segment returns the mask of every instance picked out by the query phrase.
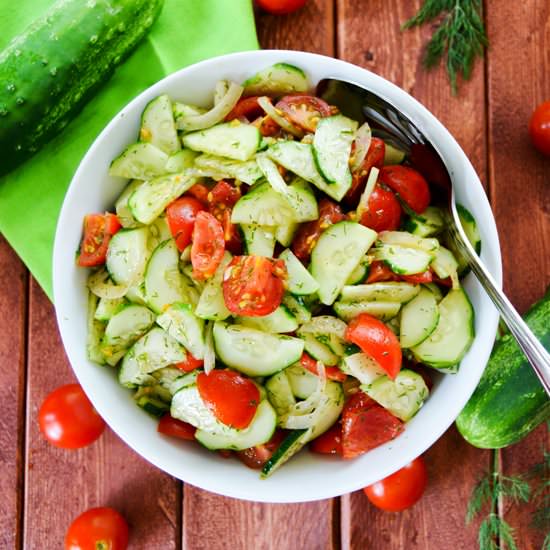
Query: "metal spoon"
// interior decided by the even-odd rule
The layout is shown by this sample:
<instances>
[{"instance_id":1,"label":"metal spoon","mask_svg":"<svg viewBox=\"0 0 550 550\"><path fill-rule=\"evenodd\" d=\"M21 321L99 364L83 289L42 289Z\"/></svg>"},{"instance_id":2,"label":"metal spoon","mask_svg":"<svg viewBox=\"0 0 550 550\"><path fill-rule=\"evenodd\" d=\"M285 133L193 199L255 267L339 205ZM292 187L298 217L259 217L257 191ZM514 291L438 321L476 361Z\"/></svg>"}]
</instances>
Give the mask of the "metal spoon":
<instances>
[{"instance_id":1,"label":"metal spoon","mask_svg":"<svg viewBox=\"0 0 550 550\"><path fill-rule=\"evenodd\" d=\"M440 154L435 147L424 135L400 110L384 99L372 92L356 84L336 79L324 79L317 85L317 95L340 108L341 112L359 121L367 121L379 135L406 152L409 160L436 187L432 187L446 208L447 230L458 252L467 263L493 302L533 368L546 392L550 397L550 355L545 349L517 312L503 292L499 289L491 275L472 247L461 225L456 206L454 190L451 177Z\"/></svg>"}]
</instances>

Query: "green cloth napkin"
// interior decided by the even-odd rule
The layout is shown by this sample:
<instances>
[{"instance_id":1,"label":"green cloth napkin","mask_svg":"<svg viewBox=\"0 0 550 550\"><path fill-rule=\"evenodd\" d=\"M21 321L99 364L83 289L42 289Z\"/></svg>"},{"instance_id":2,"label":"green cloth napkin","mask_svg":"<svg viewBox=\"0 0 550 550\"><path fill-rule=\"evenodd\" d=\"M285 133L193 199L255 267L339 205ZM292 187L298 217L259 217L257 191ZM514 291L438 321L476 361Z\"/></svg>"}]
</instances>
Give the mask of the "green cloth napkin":
<instances>
[{"instance_id":1,"label":"green cloth napkin","mask_svg":"<svg viewBox=\"0 0 550 550\"><path fill-rule=\"evenodd\" d=\"M59 135L32 158L12 172L0 179L0 230L22 259L49 297L53 298L51 273L53 244L56 223L66 190L79 163L94 139L117 112L133 98L156 81L185 66L207 58L232 52L258 48L251 0L165 0L163 11L146 38L73 122ZM18 0L18 2L0 2L0 51L17 34L52 4L52 0Z\"/></svg>"}]
</instances>

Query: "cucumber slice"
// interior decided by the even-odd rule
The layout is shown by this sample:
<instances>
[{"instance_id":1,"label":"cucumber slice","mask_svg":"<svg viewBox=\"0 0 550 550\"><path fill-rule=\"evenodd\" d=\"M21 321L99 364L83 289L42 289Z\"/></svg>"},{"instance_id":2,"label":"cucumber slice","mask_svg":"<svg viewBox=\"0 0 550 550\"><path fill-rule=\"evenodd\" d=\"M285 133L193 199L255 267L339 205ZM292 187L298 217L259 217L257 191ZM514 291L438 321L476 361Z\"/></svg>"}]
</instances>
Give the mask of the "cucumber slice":
<instances>
[{"instance_id":1,"label":"cucumber slice","mask_svg":"<svg viewBox=\"0 0 550 550\"><path fill-rule=\"evenodd\" d=\"M410 348L418 345L431 335L436 328L439 321L439 310L436 299L433 293L426 288L422 288L417 296L404 306L401 311L400 328L400 344L402 348Z\"/></svg>"},{"instance_id":2,"label":"cucumber slice","mask_svg":"<svg viewBox=\"0 0 550 550\"><path fill-rule=\"evenodd\" d=\"M165 166L169 156L164 152L150 143L140 143L130 144L122 153L119 157L115 158L112 162L109 169L109 175L131 179L148 180L155 177L160 176L166 172Z\"/></svg>"},{"instance_id":3,"label":"cucumber slice","mask_svg":"<svg viewBox=\"0 0 550 550\"><path fill-rule=\"evenodd\" d=\"M441 211L438 207L430 206L421 214L411 213L409 218L404 223L404 229L412 234L422 238L431 237L440 233L444 229L445 223Z\"/></svg>"},{"instance_id":4,"label":"cucumber slice","mask_svg":"<svg viewBox=\"0 0 550 550\"><path fill-rule=\"evenodd\" d=\"M240 224L245 243L247 254L252 255L269 257L273 257L275 246L275 232L273 226L265 225Z\"/></svg>"},{"instance_id":5,"label":"cucumber slice","mask_svg":"<svg viewBox=\"0 0 550 550\"><path fill-rule=\"evenodd\" d=\"M252 377L271 375L283 369L299 360L305 346L301 339L288 336L270 334L254 329L238 325L230 325L219 321L214 324L213 336L215 348L218 356L222 362L231 367Z\"/></svg>"},{"instance_id":6,"label":"cucumber slice","mask_svg":"<svg viewBox=\"0 0 550 550\"><path fill-rule=\"evenodd\" d=\"M285 262L288 274L288 291L295 295L307 295L316 293L320 286L290 249L285 249L278 257Z\"/></svg>"},{"instance_id":7,"label":"cucumber slice","mask_svg":"<svg viewBox=\"0 0 550 550\"><path fill-rule=\"evenodd\" d=\"M343 321L335 317L327 315L313 317L308 323L304 323L296 333L301 337L307 334L312 334L317 341L328 347L333 354L342 357L345 353L345 334L347 326Z\"/></svg>"},{"instance_id":8,"label":"cucumber slice","mask_svg":"<svg viewBox=\"0 0 550 550\"><path fill-rule=\"evenodd\" d=\"M149 230L145 227L131 229L123 229L117 232L110 240L106 258L106 267L112 279L119 285L130 285L141 280L145 271L147 262L150 256L150 251L148 246Z\"/></svg>"},{"instance_id":9,"label":"cucumber slice","mask_svg":"<svg viewBox=\"0 0 550 550\"><path fill-rule=\"evenodd\" d=\"M344 186L351 186L352 177L349 164L351 148L358 126L357 122L342 115L336 115L323 118L319 121L314 135L313 146L314 158L319 171L326 181L332 184L337 183Z\"/></svg>"},{"instance_id":10,"label":"cucumber slice","mask_svg":"<svg viewBox=\"0 0 550 550\"><path fill-rule=\"evenodd\" d=\"M307 353L316 360L319 361L328 366L334 366L338 364L341 358L331 350L326 343L326 339L319 340L314 334L308 333L304 333L301 337L304 342L304 348Z\"/></svg>"},{"instance_id":11,"label":"cucumber slice","mask_svg":"<svg viewBox=\"0 0 550 550\"><path fill-rule=\"evenodd\" d=\"M373 243L376 237L376 232L355 222L343 221L330 226L322 233L311 254L311 273L320 286L318 293L322 303L329 306L333 303L351 274Z\"/></svg>"},{"instance_id":12,"label":"cucumber slice","mask_svg":"<svg viewBox=\"0 0 550 550\"><path fill-rule=\"evenodd\" d=\"M343 370L348 374L352 375L362 384L370 384L375 380L382 376L386 376L386 373L376 361L366 354L361 352L358 352L343 358Z\"/></svg>"},{"instance_id":13,"label":"cucumber slice","mask_svg":"<svg viewBox=\"0 0 550 550\"><path fill-rule=\"evenodd\" d=\"M462 227L472 246L478 255L481 253L481 237L475 219L468 209L458 203L456 206Z\"/></svg>"},{"instance_id":14,"label":"cucumber slice","mask_svg":"<svg viewBox=\"0 0 550 550\"><path fill-rule=\"evenodd\" d=\"M286 375L286 369L275 374L268 379L265 386L267 397L277 413L278 417L284 415L288 410L296 404L296 400L293 393L288 379Z\"/></svg>"},{"instance_id":15,"label":"cucumber slice","mask_svg":"<svg viewBox=\"0 0 550 550\"><path fill-rule=\"evenodd\" d=\"M303 298L299 296L294 296L290 294L286 294L283 298L282 303L290 312L296 319L299 324L307 323L311 318L312 315L310 310L304 302Z\"/></svg>"},{"instance_id":16,"label":"cucumber slice","mask_svg":"<svg viewBox=\"0 0 550 550\"><path fill-rule=\"evenodd\" d=\"M470 347L474 337L474 311L468 298L463 289L451 289L439 304L440 317L436 328L430 336L417 346L410 349L418 360L430 366L440 370L456 371L459 363Z\"/></svg>"},{"instance_id":17,"label":"cucumber slice","mask_svg":"<svg viewBox=\"0 0 550 550\"><path fill-rule=\"evenodd\" d=\"M299 225L298 223L293 221L291 223L290 221L285 224L277 226L275 229L275 235L276 241L280 243L282 246L287 247L291 245L292 241L297 230Z\"/></svg>"},{"instance_id":18,"label":"cucumber slice","mask_svg":"<svg viewBox=\"0 0 550 550\"><path fill-rule=\"evenodd\" d=\"M170 397L169 401L181 388L196 384L196 380L199 371L196 369L188 373L183 373L180 369L173 367L166 367L155 371L152 375L156 380L158 385L165 389Z\"/></svg>"},{"instance_id":19,"label":"cucumber slice","mask_svg":"<svg viewBox=\"0 0 550 550\"><path fill-rule=\"evenodd\" d=\"M244 81L243 85L245 89L243 95L247 96L260 95L278 96L293 93L307 92L309 88L308 80L304 72L299 68L287 63L277 63L260 71L253 76Z\"/></svg>"},{"instance_id":20,"label":"cucumber slice","mask_svg":"<svg viewBox=\"0 0 550 550\"><path fill-rule=\"evenodd\" d=\"M299 399L306 399L317 389L319 382L319 378L314 374L310 372L300 365L295 365L290 367L289 367L284 371L286 375L293 395Z\"/></svg>"},{"instance_id":21,"label":"cucumber slice","mask_svg":"<svg viewBox=\"0 0 550 550\"><path fill-rule=\"evenodd\" d=\"M194 132L187 134L181 139L184 146L196 151L229 158L240 161L246 161L250 159L257 150L260 144L261 139L261 135L258 129L254 126L250 124L239 123L239 121L231 121L233 122L219 124L207 129Z\"/></svg>"},{"instance_id":22,"label":"cucumber slice","mask_svg":"<svg viewBox=\"0 0 550 550\"><path fill-rule=\"evenodd\" d=\"M188 169L194 167L194 162L198 154L198 153L189 149L183 149L171 155L168 160L165 167L166 172L171 173L181 173Z\"/></svg>"},{"instance_id":23,"label":"cucumber slice","mask_svg":"<svg viewBox=\"0 0 550 550\"><path fill-rule=\"evenodd\" d=\"M299 452L308 442L310 436L309 429L302 430L291 430L269 460L265 464L261 473L261 478L264 479L270 476L293 456Z\"/></svg>"},{"instance_id":24,"label":"cucumber slice","mask_svg":"<svg viewBox=\"0 0 550 550\"><path fill-rule=\"evenodd\" d=\"M394 245L402 247L408 247L424 251L430 254L434 255L439 248L439 241L435 238L422 238L407 232L399 231L383 231L378 236L378 240L385 245Z\"/></svg>"},{"instance_id":25,"label":"cucumber slice","mask_svg":"<svg viewBox=\"0 0 550 550\"><path fill-rule=\"evenodd\" d=\"M236 318L239 324L265 332L272 333L285 333L294 332L298 327L298 323L296 319L284 305L281 305L272 313L268 315L259 317L250 317L244 316Z\"/></svg>"},{"instance_id":26,"label":"cucumber slice","mask_svg":"<svg viewBox=\"0 0 550 550\"><path fill-rule=\"evenodd\" d=\"M375 259L384 261L394 273L406 275L421 273L427 270L434 257L434 255L419 249L387 244L380 244L374 250L374 255Z\"/></svg>"},{"instance_id":27,"label":"cucumber slice","mask_svg":"<svg viewBox=\"0 0 550 550\"><path fill-rule=\"evenodd\" d=\"M406 154L403 150L397 148L385 141L385 146L384 165L390 165L401 164L405 158Z\"/></svg>"},{"instance_id":28,"label":"cucumber slice","mask_svg":"<svg viewBox=\"0 0 550 550\"><path fill-rule=\"evenodd\" d=\"M94 314L94 319L99 321L106 322L115 314L122 309L123 306L128 303L124 298L116 298L112 299L106 298L99 298Z\"/></svg>"},{"instance_id":29,"label":"cucumber slice","mask_svg":"<svg viewBox=\"0 0 550 550\"><path fill-rule=\"evenodd\" d=\"M370 384L360 386L363 391L395 416L405 422L411 419L418 411L425 401L429 394L429 390L421 375L409 369L402 369L393 381L386 375L378 378Z\"/></svg>"},{"instance_id":30,"label":"cucumber slice","mask_svg":"<svg viewBox=\"0 0 550 550\"><path fill-rule=\"evenodd\" d=\"M192 116L200 115L206 113L207 109L197 106L175 101L173 104L173 115L177 126L179 126L180 119Z\"/></svg>"},{"instance_id":31,"label":"cucumber slice","mask_svg":"<svg viewBox=\"0 0 550 550\"><path fill-rule=\"evenodd\" d=\"M232 259L231 253L225 251L222 259L213 277L207 280L204 287L195 310L195 315L203 319L212 320L224 320L232 314L225 305L222 286L223 276L225 269Z\"/></svg>"},{"instance_id":32,"label":"cucumber slice","mask_svg":"<svg viewBox=\"0 0 550 550\"><path fill-rule=\"evenodd\" d=\"M404 282L380 282L376 283L350 286L344 286L341 293L341 301L351 302L372 301L405 303L409 301L417 295L420 290L420 286Z\"/></svg>"},{"instance_id":33,"label":"cucumber slice","mask_svg":"<svg viewBox=\"0 0 550 550\"><path fill-rule=\"evenodd\" d=\"M444 247L440 247L436 254L436 255L431 264L431 267L439 278L444 279L448 277L451 277L454 286L458 286L458 278L457 271L459 266L458 262L451 251Z\"/></svg>"},{"instance_id":34,"label":"cucumber slice","mask_svg":"<svg viewBox=\"0 0 550 550\"><path fill-rule=\"evenodd\" d=\"M162 314L158 316L156 320L157 324L165 330L189 351L197 359L203 359L205 350L204 331L204 320L195 316L190 305L181 303L174 303L164 310Z\"/></svg>"},{"instance_id":35,"label":"cucumber slice","mask_svg":"<svg viewBox=\"0 0 550 550\"><path fill-rule=\"evenodd\" d=\"M115 204L115 212L123 228L133 228L141 225L134 217L128 205L128 201L130 197L137 188L145 182L136 179L131 181L124 189Z\"/></svg>"},{"instance_id":36,"label":"cucumber slice","mask_svg":"<svg viewBox=\"0 0 550 550\"><path fill-rule=\"evenodd\" d=\"M171 99L168 95L164 94L152 100L148 103L143 112L139 137L141 142L147 142L152 144L169 155L173 154L181 149L175 125Z\"/></svg>"},{"instance_id":37,"label":"cucumber slice","mask_svg":"<svg viewBox=\"0 0 550 550\"><path fill-rule=\"evenodd\" d=\"M105 358L101 352L100 348L100 344L103 337L105 327L105 323L94 318L94 316L97 309L98 297L91 292L88 292L87 317L86 348L87 359L101 365L105 364Z\"/></svg>"},{"instance_id":38,"label":"cucumber slice","mask_svg":"<svg viewBox=\"0 0 550 550\"><path fill-rule=\"evenodd\" d=\"M351 274L346 282L346 285L354 285L359 284L365 281L368 277L370 262L369 258L366 256L360 262Z\"/></svg>"},{"instance_id":39,"label":"cucumber slice","mask_svg":"<svg viewBox=\"0 0 550 550\"><path fill-rule=\"evenodd\" d=\"M226 178L239 180L250 185L252 185L262 178L263 175L255 159L242 162L207 154L203 154L195 158L195 167L199 170L199 175L207 177L212 177L217 180Z\"/></svg>"},{"instance_id":40,"label":"cucumber slice","mask_svg":"<svg viewBox=\"0 0 550 550\"><path fill-rule=\"evenodd\" d=\"M153 221L153 223L149 225L150 236L149 243L149 248L153 250L161 243L167 240L172 238L172 234L165 216L161 215Z\"/></svg>"},{"instance_id":41,"label":"cucumber slice","mask_svg":"<svg viewBox=\"0 0 550 550\"><path fill-rule=\"evenodd\" d=\"M344 302L340 301L334 303L333 308L337 315L344 321L348 322L357 316L362 313L367 313L381 320L386 321L391 319L397 315L401 307L401 303L397 302Z\"/></svg>"}]
</instances>

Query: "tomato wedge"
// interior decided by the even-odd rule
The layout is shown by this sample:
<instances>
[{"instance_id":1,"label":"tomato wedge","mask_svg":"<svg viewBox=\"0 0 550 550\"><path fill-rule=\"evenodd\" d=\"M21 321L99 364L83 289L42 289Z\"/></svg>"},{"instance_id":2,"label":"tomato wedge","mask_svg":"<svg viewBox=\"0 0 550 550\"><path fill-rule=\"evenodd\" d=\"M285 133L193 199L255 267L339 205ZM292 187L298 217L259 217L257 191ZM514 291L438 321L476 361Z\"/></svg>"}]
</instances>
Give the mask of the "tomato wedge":
<instances>
[{"instance_id":1,"label":"tomato wedge","mask_svg":"<svg viewBox=\"0 0 550 550\"><path fill-rule=\"evenodd\" d=\"M192 186L186 193L187 196L190 196L196 199L200 202L205 206L209 205L208 204L208 196L210 191L208 187L201 183L197 183Z\"/></svg>"},{"instance_id":2,"label":"tomato wedge","mask_svg":"<svg viewBox=\"0 0 550 550\"><path fill-rule=\"evenodd\" d=\"M258 388L252 380L235 371L227 369L222 370L216 369L207 374L201 372L197 377L197 386L200 396L220 422L236 429L243 429L249 426L256 412L260 399L260 393Z\"/></svg>"},{"instance_id":3,"label":"tomato wedge","mask_svg":"<svg viewBox=\"0 0 550 550\"><path fill-rule=\"evenodd\" d=\"M394 193L388 189L376 184L369 198L367 205L367 209L361 216L360 223L365 226L370 228L377 232L395 230L399 227L401 220L401 206Z\"/></svg>"},{"instance_id":4,"label":"tomato wedge","mask_svg":"<svg viewBox=\"0 0 550 550\"><path fill-rule=\"evenodd\" d=\"M230 311L236 315L255 316L264 316L275 311L282 301L285 287L283 282L287 277L286 267L283 261L260 256L235 256L225 270L223 284L223 292L225 304Z\"/></svg>"},{"instance_id":5,"label":"tomato wedge","mask_svg":"<svg viewBox=\"0 0 550 550\"><path fill-rule=\"evenodd\" d=\"M195 437L196 428L190 424L174 418L169 413L165 413L160 419L157 427L157 431L166 435L186 440L194 441Z\"/></svg>"},{"instance_id":6,"label":"tomato wedge","mask_svg":"<svg viewBox=\"0 0 550 550\"><path fill-rule=\"evenodd\" d=\"M104 214L89 214L85 216L83 236L77 261L77 265L84 267L91 267L105 264L109 242L111 238L121 227L119 220L115 214L106 213Z\"/></svg>"},{"instance_id":7,"label":"tomato wedge","mask_svg":"<svg viewBox=\"0 0 550 550\"><path fill-rule=\"evenodd\" d=\"M263 115L265 113L258 102L258 96L251 96L239 100L237 103L225 118L225 121L232 121L230 120L245 118L250 122Z\"/></svg>"},{"instance_id":8,"label":"tomato wedge","mask_svg":"<svg viewBox=\"0 0 550 550\"><path fill-rule=\"evenodd\" d=\"M409 275L401 275L400 277L403 281L412 283L413 284L425 284L429 283L433 281L433 274L431 270L427 270L421 273Z\"/></svg>"},{"instance_id":9,"label":"tomato wedge","mask_svg":"<svg viewBox=\"0 0 550 550\"><path fill-rule=\"evenodd\" d=\"M340 422L336 422L331 428L312 441L309 446L310 450L316 453L323 454L334 454L342 456L343 452L342 441L342 426Z\"/></svg>"},{"instance_id":10,"label":"tomato wedge","mask_svg":"<svg viewBox=\"0 0 550 550\"><path fill-rule=\"evenodd\" d=\"M363 352L369 355L380 365L390 378L395 379L401 368L402 360L402 353L398 338L382 321L368 314L364 313L354 318L349 324L346 330L345 339L359 346Z\"/></svg>"},{"instance_id":11,"label":"tomato wedge","mask_svg":"<svg viewBox=\"0 0 550 550\"><path fill-rule=\"evenodd\" d=\"M369 271L366 283L368 284L378 282L395 281L399 281L400 277L394 273L384 262L376 260L369 265Z\"/></svg>"},{"instance_id":12,"label":"tomato wedge","mask_svg":"<svg viewBox=\"0 0 550 550\"><path fill-rule=\"evenodd\" d=\"M204 211L199 211L196 217L192 235L191 261L193 268L193 277L200 280L206 279L212 276L215 272L222 259L225 248L224 232L221 223L211 214Z\"/></svg>"},{"instance_id":13,"label":"tomato wedge","mask_svg":"<svg viewBox=\"0 0 550 550\"><path fill-rule=\"evenodd\" d=\"M191 242L193 229L197 214L204 209L203 205L197 198L182 196L168 205L166 209L166 219L171 232L175 239L178 250L183 251Z\"/></svg>"},{"instance_id":14,"label":"tomato wedge","mask_svg":"<svg viewBox=\"0 0 550 550\"><path fill-rule=\"evenodd\" d=\"M325 371L327 379L342 382L347 379L347 375L343 372L336 366L325 366ZM314 374L318 375L317 361L310 356L304 351L300 359L300 363L305 369Z\"/></svg>"},{"instance_id":15,"label":"tomato wedge","mask_svg":"<svg viewBox=\"0 0 550 550\"><path fill-rule=\"evenodd\" d=\"M184 361L174 364L173 366L185 372L190 372L194 370L203 366L204 360L195 358L192 354L187 351L186 359Z\"/></svg>"},{"instance_id":16,"label":"tomato wedge","mask_svg":"<svg viewBox=\"0 0 550 550\"><path fill-rule=\"evenodd\" d=\"M240 254L242 249L242 243L240 234L237 225L231 222L231 216L232 208L241 196L240 190L224 180L220 180L208 194L207 200L209 205L209 212L222 224L225 243L225 248L234 254Z\"/></svg>"},{"instance_id":17,"label":"tomato wedge","mask_svg":"<svg viewBox=\"0 0 550 550\"><path fill-rule=\"evenodd\" d=\"M272 456L279 446L286 434L283 430L277 429L269 441L263 444L236 452L237 457L248 467L254 469L261 469Z\"/></svg>"},{"instance_id":18,"label":"tomato wedge","mask_svg":"<svg viewBox=\"0 0 550 550\"><path fill-rule=\"evenodd\" d=\"M295 94L282 97L274 107L282 112L287 119L294 124L309 132L314 132L320 118L330 116L332 112L331 106L321 99L307 94Z\"/></svg>"},{"instance_id":19,"label":"tomato wedge","mask_svg":"<svg viewBox=\"0 0 550 550\"><path fill-rule=\"evenodd\" d=\"M424 177L417 171L410 167L399 165L384 166L380 171L379 180L393 190L412 210L419 214L423 212L429 205L431 198L429 187Z\"/></svg>"},{"instance_id":20,"label":"tomato wedge","mask_svg":"<svg viewBox=\"0 0 550 550\"><path fill-rule=\"evenodd\" d=\"M384 408L378 404L364 393L360 391L352 396L345 404L342 414L342 456L346 459L354 458L395 438L403 429L403 423Z\"/></svg>"}]
</instances>

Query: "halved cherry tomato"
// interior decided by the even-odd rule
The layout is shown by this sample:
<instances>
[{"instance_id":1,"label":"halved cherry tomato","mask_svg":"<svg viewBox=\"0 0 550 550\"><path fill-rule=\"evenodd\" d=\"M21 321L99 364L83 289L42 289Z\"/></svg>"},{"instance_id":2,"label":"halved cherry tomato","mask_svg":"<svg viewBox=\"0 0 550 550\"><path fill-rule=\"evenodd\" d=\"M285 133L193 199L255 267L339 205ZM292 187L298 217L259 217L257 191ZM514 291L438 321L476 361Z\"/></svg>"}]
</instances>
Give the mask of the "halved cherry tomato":
<instances>
[{"instance_id":1,"label":"halved cherry tomato","mask_svg":"<svg viewBox=\"0 0 550 550\"><path fill-rule=\"evenodd\" d=\"M237 457L248 467L254 469L261 469L265 464L269 460L280 445L285 436L285 432L279 429L277 429L269 441L263 444L236 452Z\"/></svg>"},{"instance_id":2,"label":"halved cherry tomato","mask_svg":"<svg viewBox=\"0 0 550 550\"><path fill-rule=\"evenodd\" d=\"M256 412L260 399L260 393L258 388L252 380L235 371L227 369L222 370L216 369L207 374L202 372L197 375L197 386L200 396L220 422L236 429L243 429L249 426Z\"/></svg>"},{"instance_id":3,"label":"halved cherry tomato","mask_svg":"<svg viewBox=\"0 0 550 550\"><path fill-rule=\"evenodd\" d=\"M370 502L382 510L394 512L401 511L411 507L420 499L426 488L428 479L426 466L422 457L418 457L407 465L393 474L363 489Z\"/></svg>"},{"instance_id":4,"label":"halved cherry tomato","mask_svg":"<svg viewBox=\"0 0 550 550\"><path fill-rule=\"evenodd\" d=\"M421 273L409 275L400 275L400 278L404 281L409 282L413 284L425 284L429 283L433 281L433 272L429 269Z\"/></svg>"},{"instance_id":5,"label":"halved cherry tomato","mask_svg":"<svg viewBox=\"0 0 550 550\"><path fill-rule=\"evenodd\" d=\"M105 429L105 422L96 411L80 385L75 383L59 387L47 395L39 410L39 428L47 440L55 446L67 449L76 449L89 445L99 438Z\"/></svg>"},{"instance_id":6,"label":"halved cherry tomato","mask_svg":"<svg viewBox=\"0 0 550 550\"><path fill-rule=\"evenodd\" d=\"M197 214L205 209L202 203L194 197L182 196L168 205L166 209L166 219L171 232L175 239L178 249L182 252L191 242L193 229Z\"/></svg>"},{"instance_id":7,"label":"halved cherry tomato","mask_svg":"<svg viewBox=\"0 0 550 550\"><path fill-rule=\"evenodd\" d=\"M344 215L339 205L328 199L324 198L319 201L319 219L305 223L300 226L292 242L292 249L294 253L302 262L307 263L314 247L323 231L331 225L344 219Z\"/></svg>"},{"instance_id":8,"label":"halved cherry tomato","mask_svg":"<svg viewBox=\"0 0 550 550\"><path fill-rule=\"evenodd\" d=\"M239 100L230 112L225 118L225 121L229 121L236 119L246 118L250 122L263 115L264 111L258 103L258 96L251 96Z\"/></svg>"},{"instance_id":9,"label":"halved cherry tomato","mask_svg":"<svg viewBox=\"0 0 550 550\"><path fill-rule=\"evenodd\" d=\"M190 196L196 199L201 202L204 206L208 206L208 197L210 190L207 186L201 183L197 183L192 186L186 193L186 195Z\"/></svg>"},{"instance_id":10,"label":"halved cherry tomato","mask_svg":"<svg viewBox=\"0 0 550 550\"><path fill-rule=\"evenodd\" d=\"M294 94L282 97L275 106L278 110L282 111L285 117L292 123L309 132L314 132L320 119L332 115L332 108L322 99L306 94Z\"/></svg>"},{"instance_id":11,"label":"halved cherry tomato","mask_svg":"<svg viewBox=\"0 0 550 550\"><path fill-rule=\"evenodd\" d=\"M196 217L192 237L191 261L193 268L193 277L200 280L206 279L212 276L220 263L224 253L225 247L224 232L221 223L211 214L204 211L199 211Z\"/></svg>"},{"instance_id":12,"label":"halved cherry tomato","mask_svg":"<svg viewBox=\"0 0 550 550\"><path fill-rule=\"evenodd\" d=\"M398 338L382 321L368 314L364 313L354 318L348 325L345 335L346 340L358 345L362 351L370 356L380 365L390 378L394 379L400 371L402 362L402 353Z\"/></svg>"},{"instance_id":13,"label":"halved cherry tomato","mask_svg":"<svg viewBox=\"0 0 550 550\"><path fill-rule=\"evenodd\" d=\"M165 413L160 419L157 428L158 432L166 435L190 441L195 441L195 436L196 428L192 425L172 417L169 413Z\"/></svg>"},{"instance_id":14,"label":"halved cherry tomato","mask_svg":"<svg viewBox=\"0 0 550 550\"><path fill-rule=\"evenodd\" d=\"M116 215L109 213L104 214L89 214L84 217L84 232L77 261L78 265L84 267L91 267L105 264L108 247L111 237L122 227Z\"/></svg>"},{"instance_id":15,"label":"halved cherry tomato","mask_svg":"<svg viewBox=\"0 0 550 550\"><path fill-rule=\"evenodd\" d=\"M399 227L401 220L401 206L394 193L388 189L376 184L368 200L367 209L362 215L360 221L361 224L372 229L377 232L395 230Z\"/></svg>"},{"instance_id":16,"label":"halved cherry tomato","mask_svg":"<svg viewBox=\"0 0 550 550\"><path fill-rule=\"evenodd\" d=\"M368 284L378 282L395 281L399 281L400 277L396 274L382 261L376 260L370 264L369 269L368 275L366 283Z\"/></svg>"},{"instance_id":17,"label":"halved cherry tomato","mask_svg":"<svg viewBox=\"0 0 550 550\"><path fill-rule=\"evenodd\" d=\"M340 456L343 454L342 441L342 426L340 422L337 422L328 430L312 441L309 446L311 451L322 454L335 454Z\"/></svg>"},{"instance_id":18,"label":"halved cherry tomato","mask_svg":"<svg viewBox=\"0 0 550 550\"><path fill-rule=\"evenodd\" d=\"M88 510L80 515L72 522L67 532L65 540L65 550L96 550L100 549L119 550L126 550L128 545L129 533L129 529L127 523L120 513L114 509L109 507L96 507Z\"/></svg>"},{"instance_id":19,"label":"halved cherry tomato","mask_svg":"<svg viewBox=\"0 0 550 550\"><path fill-rule=\"evenodd\" d=\"M343 372L336 366L325 366L325 371L327 379L342 382L347 379L347 375ZM310 356L304 351L300 359L300 363L305 369L314 374L318 375L317 361Z\"/></svg>"},{"instance_id":20,"label":"halved cherry tomato","mask_svg":"<svg viewBox=\"0 0 550 550\"><path fill-rule=\"evenodd\" d=\"M240 254L242 250L242 243L240 234L237 225L231 222L231 216L232 208L241 196L240 190L224 180L220 180L208 194L209 212L222 224L226 249L235 254Z\"/></svg>"},{"instance_id":21,"label":"halved cherry tomato","mask_svg":"<svg viewBox=\"0 0 550 550\"><path fill-rule=\"evenodd\" d=\"M399 165L383 166L380 171L379 180L390 188L414 211L419 214L423 212L429 204L431 199L429 187L423 176L417 171L410 167Z\"/></svg>"},{"instance_id":22,"label":"halved cherry tomato","mask_svg":"<svg viewBox=\"0 0 550 550\"><path fill-rule=\"evenodd\" d=\"M256 4L263 9L268 12L275 15L281 15L288 14L295 11L304 6L307 0L256 0Z\"/></svg>"},{"instance_id":23,"label":"halved cherry tomato","mask_svg":"<svg viewBox=\"0 0 550 550\"><path fill-rule=\"evenodd\" d=\"M248 316L264 316L275 311L280 304L284 293L284 281L287 277L286 267L283 261L260 256L235 256L225 270L223 284L223 293L226 306L233 314Z\"/></svg>"},{"instance_id":24,"label":"halved cherry tomato","mask_svg":"<svg viewBox=\"0 0 550 550\"><path fill-rule=\"evenodd\" d=\"M354 458L366 452L395 438L403 429L403 423L383 407L379 405L364 393L360 391L351 396L344 406L342 414L342 455L344 459Z\"/></svg>"},{"instance_id":25,"label":"halved cherry tomato","mask_svg":"<svg viewBox=\"0 0 550 550\"><path fill-rule=\"evenodd\" d=\"M184 361L174 364L173 366L185 372L190 372L194 370L203 366L204 360L195 358L192 354L187 351L186 358Z\"/></svg>"},{"instance_id":26,"label":"halved cherry tomato","mask_svg":"<svg viewBox=\"0 0 550 550\"><path fill-rule=\"evenodd\" d=\"M353 173L352 186L346 194L343 200L351 207L356 207L361 195L364 190L371 167L381 168L384 164L385 152L385 142L379 138L373 137L363 163L357 171Z\"/></svg>"},{"instance_id":27,"label":"halved cherry tomato","mask_svg":"<svg viewBox=\"0 0 550 550\"><path fill-rule=\"evenodd\" d=\"M266 137L269 136L274 136L278 134L281 130L281 128L270 116L266 115L259 120L257 125L262 136Z\"/></svg>"},{"instance_id":28,"label":"halved cherry tomato","mask_svg":"<svg viewBox=\"0 0 550 550\"><path fill-rule=\"evenodd\" d=\"M533 144L540 152L546 155L550 155L550 101L545 101L538 106L534 111L530 119L529 128L530 137Z\"/></svg>"}]
</instances>

